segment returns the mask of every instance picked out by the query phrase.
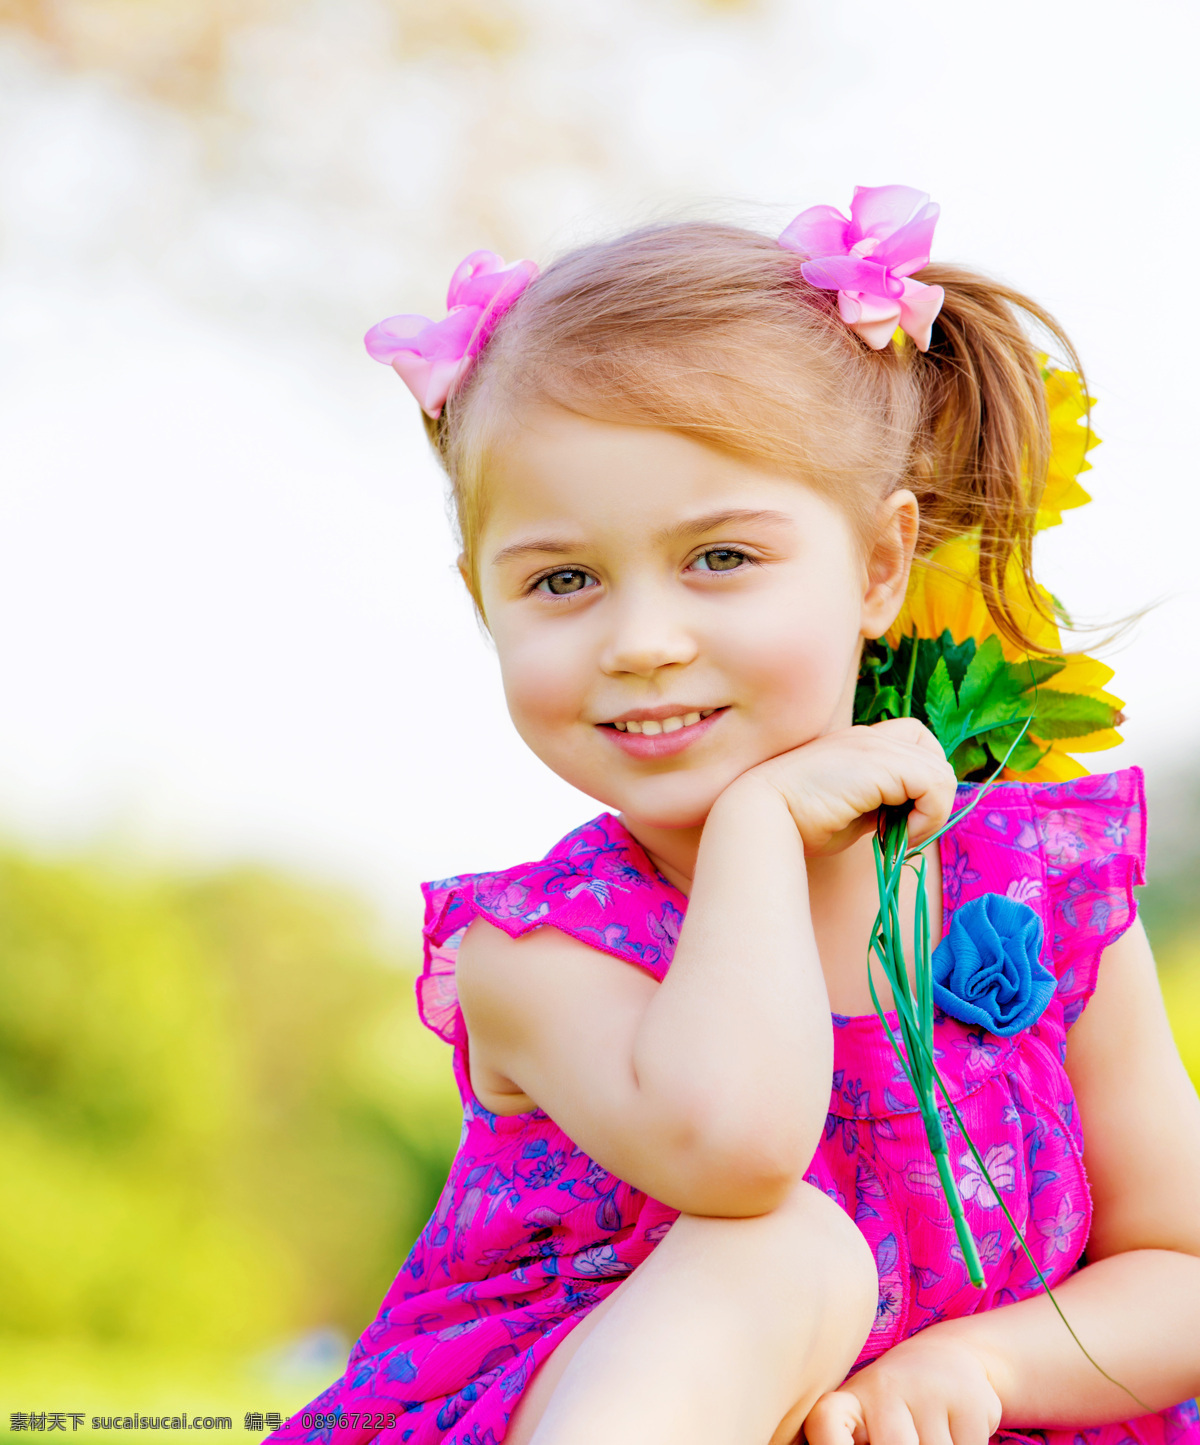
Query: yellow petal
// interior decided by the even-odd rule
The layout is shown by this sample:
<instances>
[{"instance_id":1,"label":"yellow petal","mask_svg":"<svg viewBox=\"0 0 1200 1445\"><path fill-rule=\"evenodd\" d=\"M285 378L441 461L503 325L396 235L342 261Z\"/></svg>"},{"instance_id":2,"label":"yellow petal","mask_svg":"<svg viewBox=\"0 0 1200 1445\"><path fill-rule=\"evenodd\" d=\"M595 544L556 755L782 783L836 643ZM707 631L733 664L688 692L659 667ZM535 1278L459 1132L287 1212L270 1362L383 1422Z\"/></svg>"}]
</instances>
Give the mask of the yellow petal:
<instances>
[{"instance_id":1,"label":"yellow petal","mask_svg":"<svg viewBox=\"0 0 1200 1445\"><path fill-rule=\"evenodd\" d=\"M1117 729L1109 728L1074 738L1059 740L1059 745L1065 747L1068 743L1072 753L1101 751L1115 746L1125 741Z\"/></svg>"},{"instance_id":2,"label":"yellow petal","mask_svg":"<svg viewBox=\"0 0 1200 1445\"><path fill-rule=\"evenodd\" d=\"M1050 428L1051 453L1045 485L1035 525L1036 531L1061 523L1063 511L1083 505L1092 499L1075 478L1091 467L1085 456L1100 441L1086 424L1092 399L1085 396L1079 376L1073 372L1055 369L1043 371Z\"/></svg>"},{"instance_id":3,"label":"yellow petal","mask_svg":"<svg viewBox=\"0 0 1200 1445\"><path fill-rule=\"evenodd\" d=\"M1065 753L1053 748L1039 762L1036 767L1026 772L1017 772L1011 769L1005 769L1004 779L1024 782L1065 781L1088 774L1088 769Z\"/></svg>"},{"instance_id":4,"label":"yellow petal","mask_svg":"<svg viewBox=\"0 0 1200 1445\"><path fill-rule=\"evenodd\" d=\"M1060 691L1086 694L1103 698L1119 708L1124 704L1103 691L1114 675L1113 670L1105 664L1087 654L1073 653L1066 656L1063 670L1047 681L1043 686Z\"/></svg>"}]
</instances>

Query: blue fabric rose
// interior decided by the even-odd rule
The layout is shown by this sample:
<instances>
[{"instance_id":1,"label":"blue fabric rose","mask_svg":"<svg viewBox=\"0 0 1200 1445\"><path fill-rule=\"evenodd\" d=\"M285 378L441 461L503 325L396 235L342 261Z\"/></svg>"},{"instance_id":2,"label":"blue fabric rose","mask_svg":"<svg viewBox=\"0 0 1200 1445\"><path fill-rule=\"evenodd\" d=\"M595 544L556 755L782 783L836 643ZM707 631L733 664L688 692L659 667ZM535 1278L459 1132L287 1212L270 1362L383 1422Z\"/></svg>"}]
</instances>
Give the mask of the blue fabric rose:
<instances>
[{"instance_id":1,"label":"blue fabric rose","mask_svg":"<svg viewBox=\"0 0 1200 1445\"><path fill-rule=\"evenodd\" d=\"M1053 975L1039 962L1043 939L1042 921L1032 907L990 892L969 901L954 912L948 932L932 954L933 999L946 1014L1001 1036L1012 1036L1036 1022L1051 1001L1057 986Z\"/></svg>"}]
</instances>

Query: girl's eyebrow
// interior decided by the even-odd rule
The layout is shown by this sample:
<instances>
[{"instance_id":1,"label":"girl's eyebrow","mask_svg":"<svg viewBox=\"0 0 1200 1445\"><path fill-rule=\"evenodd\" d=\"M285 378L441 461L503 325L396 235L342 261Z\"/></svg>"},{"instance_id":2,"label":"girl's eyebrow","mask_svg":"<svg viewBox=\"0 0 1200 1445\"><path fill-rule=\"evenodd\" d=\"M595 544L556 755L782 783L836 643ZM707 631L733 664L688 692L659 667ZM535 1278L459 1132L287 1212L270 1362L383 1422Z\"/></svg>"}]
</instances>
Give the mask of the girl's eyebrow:
<instances>
[{"instance_id":1,"label":"girl's eyebrow","mask_svg":"<svg viewBox=\"0 0 1200 1445\"><path fill-rule=\"evenodd\" d=\"M785 512L767 509L726 509L679 523L655 534L655 542L682 540L734 524L764 523L789 526L793 524L794 519Z\"/></svg>"},{"instance_id":2,"label":"girl's eyebrow","mask_svg":"<svg viewBox=\"0 0 1200 1445\"><path fill-rule=\"evenodd\" d=\"M499 550L491 559L492 565L497 565L505 561L531 554L563 555L580 550L580 544L558 538L544 537L509 545Z\"/></svg>"},{"instance_id":3,"label":"girl's eyebrow","mask_svg":"<svg viewBox=\"0 0 1200 1445\"><path fill-rule=\"evenodd\" d=\"M675 524L654 534L653 540L657 543L683 540L734 524L765 523L779 525L791 525L794 521L787 513L766 509L725 509ZM580 550L580 543L553 537L541 537L509 545L499 550L491 559L493 565L531 554L564 555Z\"/></svg>"}]
</instances>

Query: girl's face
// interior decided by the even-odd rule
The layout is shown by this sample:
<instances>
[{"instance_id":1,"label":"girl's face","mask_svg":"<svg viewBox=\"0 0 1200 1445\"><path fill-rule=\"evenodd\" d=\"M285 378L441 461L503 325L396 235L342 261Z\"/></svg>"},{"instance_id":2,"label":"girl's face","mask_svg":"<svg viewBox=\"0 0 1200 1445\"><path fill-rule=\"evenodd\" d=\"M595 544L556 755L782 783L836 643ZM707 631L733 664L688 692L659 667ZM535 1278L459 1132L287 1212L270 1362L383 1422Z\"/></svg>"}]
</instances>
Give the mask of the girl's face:
<instances>
[{"instance_id":1,"label":"girl's face","mask_svg":"<svg viewBox=\"0 0 1200 1445\"><path fill-rule=\"evenodd\" d=\"M882 506L880 543L865 557L844 514L811 489L668 431L602 422L551 407L525 414L511 439L495 451L487 476L489 513L480 543L480 592L486 619L496 644L510 713L522 738L563 779L647 828L699 828L721 790L748 768L849 723L862 638L881 635L900 608L915 529L916 507L910 493L896 493Z\"/></svg>"}]
</instances>

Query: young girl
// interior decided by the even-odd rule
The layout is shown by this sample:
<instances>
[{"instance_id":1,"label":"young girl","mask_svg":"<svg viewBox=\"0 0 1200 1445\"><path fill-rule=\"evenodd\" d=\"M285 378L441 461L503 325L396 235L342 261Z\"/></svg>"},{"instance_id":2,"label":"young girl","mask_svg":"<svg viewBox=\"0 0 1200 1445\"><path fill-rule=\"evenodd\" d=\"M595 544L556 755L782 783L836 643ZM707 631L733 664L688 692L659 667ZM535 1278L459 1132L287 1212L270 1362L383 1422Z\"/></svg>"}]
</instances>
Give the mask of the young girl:
<instances>
[{"instance_id":1,"label":"young girl","mask_svg":"<svg viewBox=\"0 0 1200 1445\"><path fill-rule=\"evenodd\" d=\"M472 1445L783 1445L803 1430L810 1445L981 1445L991 1436L1111 1445L1199 1441L1200 1324L1200 1105L1174 1051L1131 889L1142 880L1145 828L1140 772L998 785L926 853L930 896L955 967L936 996L935 1061L979 1158L943 1108L955 1183L983 1265L983 1288L972 1285L915 1101L868 991L866 956L878 899L871 835L880 809L910 804L910 842L927 842L956 807L956 775L936 737L912 717L851 726L864 645L887 634L904 606L912 561L965 536L979 571L952 584L1014 657L1047 650L1028 557L1049 451L1044 375L1017 311L1063 335L1034 303L971 272L926 264L937 208L904 187L857 191L849 220L828 206L802 213L778 241L727 225L667 225L573 252L543 273L478 252L455 273L446 320L394 317L367 337L415 391L454 489L464 579L494 640L514 725L538 758L608 808L533 863L428 885L421 1017L452 1046L465 1117L460 1148L437 1208L338 1381L276 1433L276 1440ZM983 939L978 920L1007 910L1034 944L1014 973L1008 924ZM1077 1338L1071 1336L1005 1220L1006 1205ZM900 909L912 919L916 886L906 869Z\"/></svg>"}]
</instances>

